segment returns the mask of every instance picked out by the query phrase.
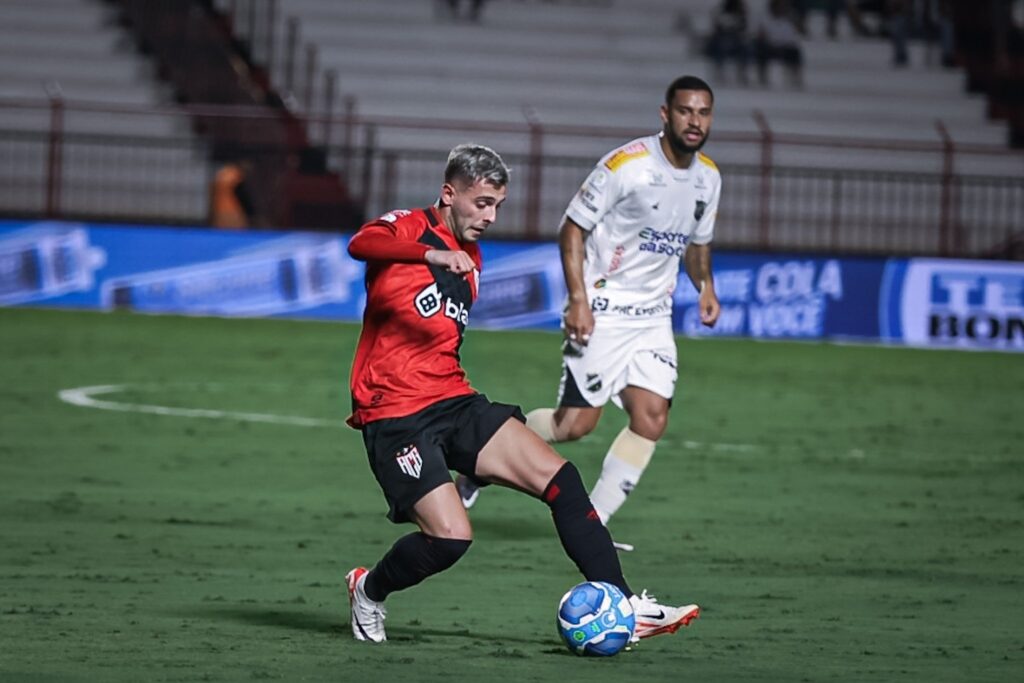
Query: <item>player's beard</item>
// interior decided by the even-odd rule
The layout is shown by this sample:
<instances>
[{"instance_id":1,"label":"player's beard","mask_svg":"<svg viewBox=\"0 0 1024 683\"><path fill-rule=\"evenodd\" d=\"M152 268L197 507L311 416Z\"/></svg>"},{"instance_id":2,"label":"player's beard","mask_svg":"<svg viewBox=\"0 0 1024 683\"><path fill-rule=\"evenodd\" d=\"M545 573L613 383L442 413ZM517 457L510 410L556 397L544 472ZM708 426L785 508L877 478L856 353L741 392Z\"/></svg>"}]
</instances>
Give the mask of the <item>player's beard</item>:
<instances>
[{"instance_id":1,"label":"player's beard","mask_svg":"<svg viewBox=\"0 0 1024 683\"><path fill-rule=\"evenodd\" d=\"M666 131L669 144L673 150L678 156L682 156L696 153L704 146L709 136L709 132L704 132L700 141L693 145L687 144L681 135L677 135L672 131Z\"/></svg>"}]
</instances>

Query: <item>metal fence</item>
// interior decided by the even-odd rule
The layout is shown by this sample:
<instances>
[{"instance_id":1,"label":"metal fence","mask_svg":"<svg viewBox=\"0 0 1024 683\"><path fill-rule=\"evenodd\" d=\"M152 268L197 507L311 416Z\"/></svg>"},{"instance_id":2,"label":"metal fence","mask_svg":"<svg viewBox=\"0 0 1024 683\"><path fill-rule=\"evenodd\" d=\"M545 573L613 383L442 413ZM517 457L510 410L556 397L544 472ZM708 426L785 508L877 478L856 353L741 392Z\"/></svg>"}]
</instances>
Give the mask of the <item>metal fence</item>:
<instances>
[{"instance_id":1,"label":"metal fence","mask_svg":"<svg viewBox=\"0 0 1024 683\"><path fill-rule=\"evenodd\" d=\"M802 138L717 132L710 146L725 179L715 243L727 247L786 250L937 255L1006 256L1024 234L1024 175L963 174L957 170L971 154L1014 158L1009 150L959 148L939 142L931 145ZM0 100L0 114L12 106L35 114L28 125L0 129L0 214L125 222L202 223L205 217L212 166L203 139L188 133L190 120L229 117L241 124L259 114L228 107L203 107L199 118L193 109L160 109L54 101L29 104ZM321 132L329 167L340 174L367 217L395 208L422 205L436 197L447 144L475 138L500 150L513 168L513 185L496 233L507 238L552 238L563 210L595 162L598 152L572 155L555 153L569 136L584 141L591 150L605 150L644 131L548 128L527 122L521 125L399 120L364 120L350 112L348 116L309 120L307 126ZM921 154L936 158L934 172L780 165L773 162L781 150L813 145L852 153L874 148L904 155ZM92 125L86 115L119 121L118 127L131 133L81 132ZM143 134L147 126L131 122L148 117L170 118L166 133ZM430 138L429 150L408 143ZM339 230L353 230L357 225L338 225Z\"/></svg>"}]
</instances>

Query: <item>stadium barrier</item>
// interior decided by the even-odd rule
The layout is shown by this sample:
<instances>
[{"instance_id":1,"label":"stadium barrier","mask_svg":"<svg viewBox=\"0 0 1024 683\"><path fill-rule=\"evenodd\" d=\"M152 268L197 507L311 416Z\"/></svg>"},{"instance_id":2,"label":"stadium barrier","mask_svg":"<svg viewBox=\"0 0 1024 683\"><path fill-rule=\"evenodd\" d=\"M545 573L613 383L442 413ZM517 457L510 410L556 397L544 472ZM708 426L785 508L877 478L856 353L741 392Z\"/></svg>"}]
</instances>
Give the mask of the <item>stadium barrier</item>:
<instances>
[{"instance_id":1,"label":"stadium barrier","mask_svg":"<svg viewBox=\"0 0 1024 683\"><path fill-rule=\"evenodd\" d=\"M732 248L992 258L1016 258L1024 247L1024 179L1018 171L1024 156L1004 148L955 143L940 125L933 141L862 140L776 134L761 116L761 132L716 131L707 151L722 167L725 188L719 218L718 244ZM181 134L192 117L225 121L240 131L267 113L239 107L208 105L158 108L53 99L47 101L0 99L0 119L17 114L27 127L0 129L0 216L193 225L206 221L207 192L213 168L201 138ZM377 215L396 206L413 206L438 190L437 163L450 145L470 139L498 148L514 168L515 188L503 210L502 235L507 238L552 239L565 206L601 153L648 130L548 125L527 117L521 124L360 116L350 101L342 115L309 116L306 123L329 168L336 170L363 216ZM282 150L254 143L244 151L254 159L277 160L289 156ZM265 226L310 225L299 220L281 222L281 216L266 216L254 223ZM339 231L356 229L356 225L337 225Z\"/></svg>"},{"instance_id":2,"label":"stadium barrier","mask_svg":"<svg viewBox=\"0 0 1024 683\"><path fill-rule=\"evenodd\" d=\"M143 313L292 318L360 321L365 300L362 264L346 255L347 236L297 232L242 233L140 226L0 221L0 306L29 306L138 311ZM700 325L695 291L683 274L672 298L676 331L689 336L747 337L765 339L848 340L955 349L1024 351L1024 263L908 258L812 256L718 251L715 257L716 286L723 308L718 325L710 331ZM476 326L496 329L519 328L557 329L565 293L556 244L485 242L481 294L470 315Z\"/></svg>"}]
</instances>

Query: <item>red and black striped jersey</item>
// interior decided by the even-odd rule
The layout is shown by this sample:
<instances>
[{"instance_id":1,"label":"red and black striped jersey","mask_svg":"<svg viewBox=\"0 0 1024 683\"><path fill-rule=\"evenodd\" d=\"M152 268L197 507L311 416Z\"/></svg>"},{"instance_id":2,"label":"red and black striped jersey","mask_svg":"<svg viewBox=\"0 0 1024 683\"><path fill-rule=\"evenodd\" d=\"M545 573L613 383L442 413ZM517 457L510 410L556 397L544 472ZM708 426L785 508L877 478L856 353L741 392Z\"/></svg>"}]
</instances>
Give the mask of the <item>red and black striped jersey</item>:
<instances>
[{"instance_id":1,"label":"red and black striped jersey","mask_svg":"<svg viewBox=\"0 0 1024 683\"><path fill-rule=\"evenodd\" d=\"M459 351L473 301L477 298L481 260L477 243L459 244L434 207L424 209L393 211L363 226L349 243L348 250L353 257L367 262L365 283L367 296L362 329L354 359L350 380L353 410L348 423L356 429L376 420L410 415L438 401L474 393L460 363ZM469 274L458 275L424 261L427 250L464 250L473 260L477 268Z\"/></svg>"}]
</instances>

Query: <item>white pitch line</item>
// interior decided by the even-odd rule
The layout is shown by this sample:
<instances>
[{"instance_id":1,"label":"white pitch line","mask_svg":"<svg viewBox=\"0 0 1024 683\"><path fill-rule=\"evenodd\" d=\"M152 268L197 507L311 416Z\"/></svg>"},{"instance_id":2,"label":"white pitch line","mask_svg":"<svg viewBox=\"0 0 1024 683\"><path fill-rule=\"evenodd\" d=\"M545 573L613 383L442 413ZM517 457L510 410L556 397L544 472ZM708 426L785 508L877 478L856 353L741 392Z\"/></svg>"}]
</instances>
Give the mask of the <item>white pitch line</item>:
<instances>
[{"instance_id":1,"label":"white pitch line","mask_svg":"<svg viewBox=\"0 0 1024 683\"><path fill-rule=\"evenodd\" d=\"M712 444L687 440L683 442L683 446L688 449L704 449L709 448L720 451L748 451L753 450L757 447L751 444L710 443Z\"/></svg>"},{"instance_id":2,"label":"white pitch line","mask_svg":"<svg viewBox=\"0 0 1024 683\"><path fill-rule=\"evenodd\" d=\"M118 385L99 385L66 389L59 391L58 396L62 402L82 407L123 412L131 412L191 418L222 419L233 419L243 421L307 427L323 427L340 426L342 422L298 416L288 416L273 414L172 407L153 404L131 403L97 399L95 396L120 392L133 388L129 383ZM707 443L686 440L682 443L684 448L698 450L709 449L717 451L737 451L744 452L757 449L751 444Z\"/></svg>"},{"instance_id":3,"label":"white pitch line","mask_svg":"<svg viewBox=\"0 0 1024 683\"><path fill-rule=\"evenodd\" d=\"M182 408L149 404L120 402L97 399L93 397L127 390L131 385L97 385L93 386L65 389L58 392L60 400L73 405L84 407L123 412L132 412L192 418L223 419L232 419L251 422L279 424L308 427L339 426L341 422L298 416L287 416L271 414L202 409Z\"/></svg>"}]
</instances>

